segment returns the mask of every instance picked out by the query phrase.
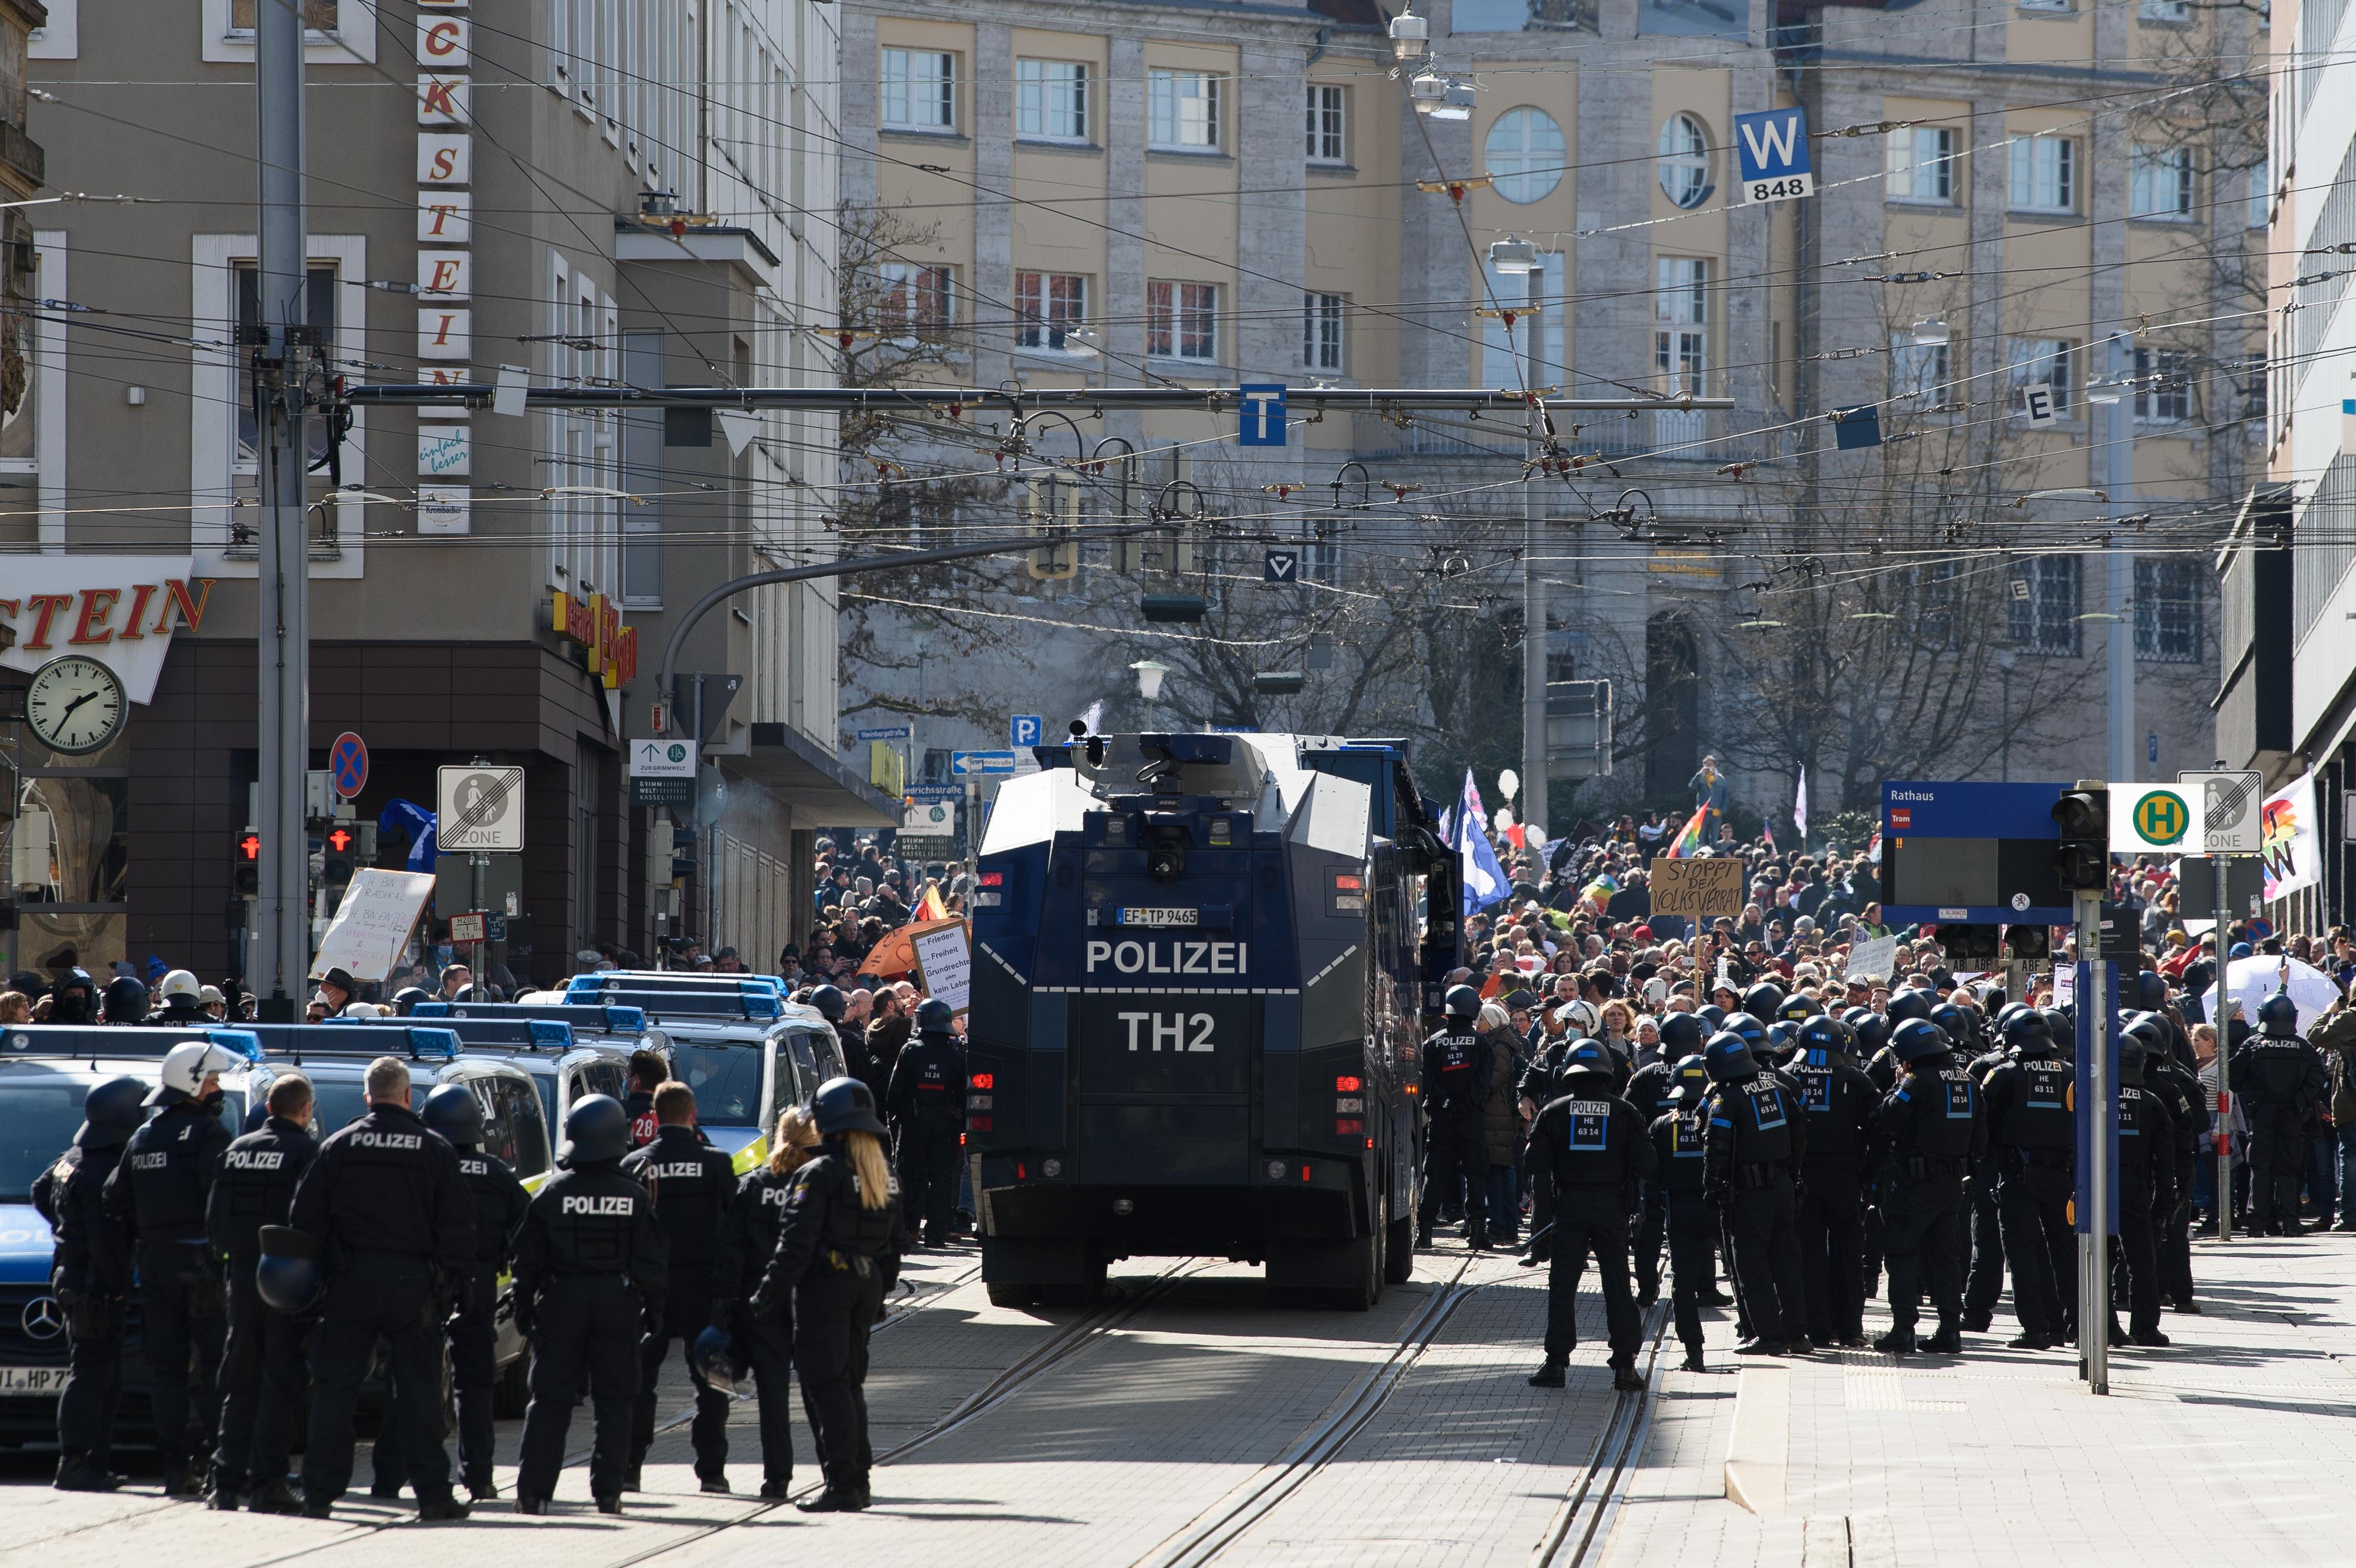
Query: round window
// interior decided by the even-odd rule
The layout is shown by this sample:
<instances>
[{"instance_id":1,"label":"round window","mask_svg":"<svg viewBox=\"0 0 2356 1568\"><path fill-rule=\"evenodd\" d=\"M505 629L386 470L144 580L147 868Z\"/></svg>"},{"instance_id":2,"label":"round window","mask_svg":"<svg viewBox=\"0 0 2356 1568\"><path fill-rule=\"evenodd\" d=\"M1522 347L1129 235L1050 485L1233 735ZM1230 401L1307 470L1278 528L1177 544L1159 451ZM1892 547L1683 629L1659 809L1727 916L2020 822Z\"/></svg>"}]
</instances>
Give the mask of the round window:
<instances>
[{"instance_id":1,"label":"round window","mask_svg":"<svg viewBox=\"0 0 2356 1568\"><path fill-rule=\"evenodd\" d=\"M1658 140L1658 178L1662 189L1677 207L1688 208L1699 206L1711 192L1708 134L1698 119L1683 112L1671 115L1663 124Z\"/></svg>"},{"instance_id":2,"label":"round window","mask_svg":"<svg viewBox=\"0 0 2356 1568\"><path fill-rule=\"evenodd\" d=\"M1507 111L1494 123L1483 144L1485 172L1491 176L1497 193L1517 205L1536 202L1553 192L1560 182L1568 161L1567 143L1558 122L1540 109L1523 107Z\"/></svg>"}]
</instances>

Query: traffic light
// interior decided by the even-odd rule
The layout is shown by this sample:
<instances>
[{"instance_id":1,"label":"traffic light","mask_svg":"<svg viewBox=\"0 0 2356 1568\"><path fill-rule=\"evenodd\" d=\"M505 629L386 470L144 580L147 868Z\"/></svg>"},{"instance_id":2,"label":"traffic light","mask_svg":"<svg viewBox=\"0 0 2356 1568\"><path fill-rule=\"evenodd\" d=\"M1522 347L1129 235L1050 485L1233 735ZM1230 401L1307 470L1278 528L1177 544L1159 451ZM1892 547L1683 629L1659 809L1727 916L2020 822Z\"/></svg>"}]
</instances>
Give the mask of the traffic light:
<instances>
[{"instance_id":1,"label":"traffic light","mask_svg":"<svg viewBox=\"0 0 2356 1568\"><path fill-rule=\"evenodd\" d=\"M1039 581L1062 581L1077 577L1079 567L1079 547L1067 532L1078 526L1082 485L1076 474L1066 477L1061 474L1028 482L1023 507L1029 532L1059 537L1029 551L1026 562L1028 576Z\"/></svg>"},{"instance_id":2,"label":"traffic light","mask_svg":"<svg viewBox=\"0 0 2356 1568\"><path fill-rule=\"evenodd\" d=\"M258 895L258 864L261 841L256 831L249 827L235 842L235 852L233 861L233 891L239 899L252 898Z\"/></svg>"},{"instance_id":3,"label":"traffic light","mask_svg":"<svg viewBox=\"0 0 2356 1568\"><path fill-rule=\"evenodd\" d=\"M2051 816L2061 831L2054 863L2060 887L2073 891L2102 891L2107 885L2109 864L2108 799L2106 788L2080 788L2063 792L2051 809Z\"/></svg>"},{"instance_id":4,"label":"traffic light","mask_svg":"<svg viewBox=\"0 0 2356 1568\"><path fill-rule=\"evenodd\" d=\"M2042 925L2009 924L2005 931L2005 946L2008 958L2024 961L2043 960L2051 955L2051 929Z\"/></svg>"}]
</instances>

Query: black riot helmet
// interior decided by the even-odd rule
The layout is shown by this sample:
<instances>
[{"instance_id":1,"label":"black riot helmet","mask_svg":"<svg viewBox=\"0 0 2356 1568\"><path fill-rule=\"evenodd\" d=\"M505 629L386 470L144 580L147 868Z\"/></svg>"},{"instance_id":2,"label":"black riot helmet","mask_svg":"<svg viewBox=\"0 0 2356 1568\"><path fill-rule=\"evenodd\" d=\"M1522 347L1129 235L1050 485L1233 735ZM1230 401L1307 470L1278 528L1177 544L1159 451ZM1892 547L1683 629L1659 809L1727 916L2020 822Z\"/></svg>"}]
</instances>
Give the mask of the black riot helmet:
<instances>
[{"instance_id":1,"label":"black riot helmet","mask_svg":"<svg viewBox=\"0 0 2356 1568\"><path fill-rule=\"evenodd\" d=\"M2001 1040L2008 1048L2022 1055L2038 1054L2040 1051L2053 1049L2055 1043L2047 1019L2034 1009L2022 1007L2009 1010L2000 1026Z\"/></svg>"},{"instance_id":2,"label":"black riot helmet","mask_svg":"<svg viewBox=\"0 0 2356 1568\"><path fill-rule=\"evenodd\" d=\"M308 1232L280 1225L262 1225L259 1231L260 1253L255 1275L256 1293L266 1305L280 1312L295 1316L307 1311L316 1303L324 1284L320 1243Z\"/></svg>"},{"instance_id":3,"label":"black riot helmet","mask_svg":"<svg viewBox=\"0 0 2356 1568\"><path fill-rule=\"evenodd\" d=\"M2169 1049L2170 1036L2167 1020L2158 1013L2146 1011L2132 1015L2121 1031L2121 1041L2133 1040L2139 1041L2147 1056L2164 1056Z\"/></svg>"},{"instance_id":4,"label":"black riot helmet","mask_svg":"<svg viewBox=\"0 0 2356 1568\"><path fill-rule=\"evenodd\" d=\"M1564 1081L1567 1093L1610 1093L1616 1083L1614 1058L1606 1047L1592 1039L1580 1039L1570 1045L1561 1058L1557 1075ZM1589 1081L1574 1088L1568 1082L1575 1075L1582 1076Z\"/></svg>"},{"instance_id":5,"label":"black riot helmet","mask_svg":"<svg viewBox=\"0 0 2356 1568\"><path fill-rule=\"evenodd\" d=\"M459 1083L444 1083L428 1093L418 1112L423 1124L454 1146L473 1147L480 1144L484 1135L484 1120L481 1106L472 1091Z\"/></svg>"},{"instance_id":6,"label":"black riot helmet","mask_svg":"<svg viewBox=\"0 0 2356 1568\"><path fill-rule=\"evenodd\" d=\"M2020 1001L2011 1001L1998 1010L1991 1022L2000 1038L2010 1025L2012 1020L2025 1012L2031 1011L2027 1003Z\"/></svg>"},{"instance_id":7,"label":"black riot helmet","mask_svg":"<svg viewBox=\"0 0 2356 1568\"><path fill-rule=\"evenodd\" d=\"M627 1110L610 1095L594 1094L573 1104L564 1121L564 1139L557 1152L557 1163L569 1168L604 1161L617 1161L630 1151L630 1118Z\"/></svg>"},{"instance_id":8,"label":"black riot helmet","mask_svg":"<svg viewBox=\"0 0 2356 1568\"><path fill-rule=\"evenodd\" d=\"M1742 1038L1747 1045L1755 1052L1766 1044L1769 1037L1765 1022L1746 1011L1728 1015L1723 1023L1720 1032L1731 1032Z\"/></svg>"},{"instance_id":9,"label":"black riot helmet","mask_svg":"<svg viewBox=\"0 0 2356 1568\"><path fill-rule=\"evenodd\" d=\"M2278 992L2260 1004L2258 1010L2258 1024L2265 1034L2275 1037L2287 1037L2296 1034L2297 1020L2297 1006L2286 993Z\"/></svg>"},{"instance_id":10,"label":"black riot helmet","mask_svg":"<svg viewBox=\"0 0 2356 1568\"><path fill-rule=\"evenodd\" d=\"M2119 1080L2123 1085L2139 1087L2145 1083L2145 1065L2152 1050L2144 1039L2132 1032L2123 1033L2117 1043Z\"/></svg>"},{"instance_id":11,"label":"black riot helmet","mask_svg":"<svg viewBox=\"0 0 2356 1568\"><path fill-rule=\"evenodd\" d=\"M2074 1019L2072 1014L2061 1008L2049 1007L2039 1010L2039 1015L2044 1021L2051 1035L2057 1045L2074 1047L2076 1036Z\"/></svg>"},{"instance_id":12,"label":"black riot helmet","mask_svg":"<svg viewBox=\"0 0 2356 1568\"><path fill-rule=\"evenodd\" d=\"M1890 1021L1866 1007L1860 1006L1850 1008L1842 1017L1849 1027L1858 1053L1869 1057L1879 1052L1888 1042Z\"/></svg>"},{"instance_id":13,"label":"black riot helmet","mask_svg":"<svg viewBox=\"0 0 2356 1568\"><path fill-rule=\"evenodd\" d=\"M136 1024L145 1018L148 1008L148 991L144 983L131 976L119 976L106 986L103 992L104 1021L110 1024Z\"/></svg>"},{"instance_id":14,"label":"black riot helmet","mask_svg":"<svg viewBox=\"0 0 2356 1568\"><path fill-rule=\"evenodd\" d=\"M1758 1073L1758 1066L1749 1042L1740 1035L1729 1030L1719 1032L1709 1040L1703 1053L1706 1070L1712 1082L1723 1083L1747 1081Z\"/></svg>"},{"instance_id":15,"label":"black riot helmet","mask_svg":"<svg viewBox=\"0 0 2356 1568\"><path fill-rule=\"evenodd\" d=\"M1698 1052L1708 1032L1700 1018L1694 1013L1675 1013L1660 1020L1658 1029L1662 1055L1677 1057Z\"/></svg>"},{"instance_id":16,"label":"black riot helmet","mask_svg":"<svg viewBox=\"0 0 2356 1568\"><path fill-rule=\"evenodd\" d=\"M124 1076L108 1080L90 1089L83 1104L84 1119L72 1142L88 1152L116 1147L125 1144L145 1119L149 1085L138 1078Z\"/></svg>"},{"instance_id":17,"label":"black riot helmet","mask_svg":"<svg viewBox=\"0 0 2356 1568\"><path fill-rule=\"evenodd\" d=\"M1893 992L1887 1005L1887 1016L1893 1026L1912 1019L1927 1019L1936 1000L1935 993L1912 988Z\"/></svg>"},{"instance_id":18,"label":"black riot helmet","mask_svg":"<svg viewBox=\"0 0 2356 1568\"><path fill-rule=\"evenodd\" d=\"M1938 1027L1958 1049L1966 1048L1975 1038L1976 1031L1971 1015L1953 1001L1945 1001L1933 1006L1927 1019Z\"/></svg>"},{"instance_id":19,"label":"black riot helmet","mask_svg":"<svg viewBox=\"0 0 2356 1568\"><path fill-rule=\"evenodd\" d=\"M48 1021L54 1024L87 1024L96 1021L94 984L89 972L76 965L69 970L51 987L52 1005Z\"/></svg>"},{"instance_id":20,"label":"black riot helmet","mask_svg":"<svg viewBox=\"0 0 2356 1568\"><path fill-rule=\"evenodd\" d=\"M1785 998L1785 994L1781 987L1771 982L1762 980L1751 985L1741 996L1741 1008L1743 1011L1763 1020L1776 1016Z\"/></svg>"},{"instance_id":21,"label":"black riot helmet","mask_svg":"<svg viewBox=\"0 0 2356 1568\"><path fill-rule=\"evenodd\" d=\"M1678 1058L1672 1069L1672 1086L1665 1098L1680 1104L1691 1104L1698 1101L1707 1092L1710 1079L1705 1058L1698 1051Z\"/></svg>"},{"instance_id":22,"label":"black riot helmet","mask_svg":"<svg viewBox=\"0 0 2356 1568\"><path fill-rule=\"evenodd\" d=\"M1443 998L1443 1008L1447 1017L1452 1019L1468 1021L1476 1019L1481 1010L1482 1001L1479 992L1471 985L1460 984L1448 988Z\"/></svg>"},{"instance_id":23,"label":"black riot helmet","mask_svg":"<svg viewBox=\"0 0 2356 1568\"><path fill-rule=\"evenodd\" d=\"M2168 1004L2169 988L2165 976L2153 970L2142 970L2135 977L2135 997L2137 1006L2148 1011L2158 1011L2165 1008Z\"/></svg>"},{"instance_id":24,"label":"black riot helmet","mask_svg":"<svg viewBox=\"0 0 2356 1568\"><path fill-rule=\"evenodd\" d=\"M746 1382L749 1368L744 1352L728 1331L715 1325L707 1327L697 1336L691 1351L691 1359L706 1384L734 1398Z\"/></svg>"},{"instance_id":25,"label":"black riot helmet","mask_svg":"<svg viewBox=\"0 0 2356 1568\"><path fill-rule=\"evenodd\" d=\"M416 1005L433 1000L430 993L421 987L412 986L404 987L395 992L391 999L395 1008L396 1016L408 1017L412 1014Z\"/></svg>"},{"instance_id":26,"label":"black riot helmet","mask_svg":"<svg viewBox=\"0 0 2356 1568\"><path fill-rule=\"evenodd\" d=\"M841 990L831 984L819 986L811 992L809 1000L830 1022L841 1022L847 1009L847 999Z\"/></svg>"},{"instance_id":27,"label":"black riot helmet","mask_svg":"<svg viewBox=\"0 0 2356 1568\"><path fill-rule=\"evenodd\" d=\"M1815 998L1802 993L1795 993L1784 998L1774 1016L1776 1020L1796 1026L1814 1017L1824 1014L1826 1010L1821 1003Z\"/></svg>"},{"instance_id":28,"label":"black riot helmet","mask_svg":"<svg viewBox=\"0 0 2356 1568\"><path fill-rule=\"evenodd\" d=\"M948 1036L953 1032L954 1010L946 1001L937 997L928 997L917 1007L915 1019L916 1029L923 1036Z\"/></svg>"},{"instance_id":29,"label":"black riot helmet","mask_svg":"<svg viewBox=\"0 0 2356 1568\"><path fill-rule=\"evenodd\" d=\"M851 1131L864 1131L886 1136L886 1129L877 1115L873 1091L865 1083L854 1077L846 1076L830 1079L819 1086L811 1102L812 1113L821 1137Z\"/></svg>"},{"instance_id":30,"label":"black riot helmet","mask_svg":"<svg viewBox=\"0 0 2356 1568\"><path fill-rule=\"evenodd\" d=\"M1794 1042L1798 1050L1815 1058L1820 1053L1827 1062L1846 1058L1850 1049L1851 1038L1847 1025L1824 1013L1802 1020L1797 1026Z\"/></svg>"},{"instance_id":31,"label":"black riot helmet","mask_svg":"<svg viewBox=\"0 0 2356 1568\"><path fill-rule=\"evenodd\" d=\"M1696 1009L1697 1016L1700 1018L1708 1030L1714 1032L1723 1028L1727 1016L1726 1010L1714 1003L1708 1003Z\"/></svg>"},{"instance_id":32,"label":"black riot helmet","mask_svg":"<svg viewBox=\"0 0 2356 1568\"><path fill-rule=\"evenodd\" d=\"M1903 1021L1891 1032L1890 1045L1901 1061L1911 1065L1949 1052L1950 1042L1944 1030L1927 1019L1915 1019Z\"/></svg>"}]
</instances>

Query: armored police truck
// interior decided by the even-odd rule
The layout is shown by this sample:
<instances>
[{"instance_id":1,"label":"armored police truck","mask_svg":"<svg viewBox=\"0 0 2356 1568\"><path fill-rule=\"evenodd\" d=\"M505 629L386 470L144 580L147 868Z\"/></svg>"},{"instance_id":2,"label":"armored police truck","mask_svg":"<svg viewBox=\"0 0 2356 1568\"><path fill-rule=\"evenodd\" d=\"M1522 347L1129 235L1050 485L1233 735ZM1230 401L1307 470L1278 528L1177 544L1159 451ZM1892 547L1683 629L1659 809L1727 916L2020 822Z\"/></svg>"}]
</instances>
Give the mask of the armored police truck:
<instances>
[{"instance_id":1,"label":"armored police truck","mask_svg":"<svg viewBox=\"0 0 2356 1568\"><path fill-rule=\"evenodd\" d=\"M1133 1255L1205 1255L1266 1264L1269 1283L1288 1296L1365 1308L1410 1271L1419 1159L1413 1090L1424 1009L1458 952L1456 863L1435 833L1436 811L1414 791L1400 746L1265 734L1144 734L1096 737L1036 752L1045 770L1002 785L980 848L975 895L968 1135L989 1294L1002 1306L1089 1297L1112 1261ZM1428 894L1440 917L1420 930L1418 901Z\"/></svg>"}]
</instances>

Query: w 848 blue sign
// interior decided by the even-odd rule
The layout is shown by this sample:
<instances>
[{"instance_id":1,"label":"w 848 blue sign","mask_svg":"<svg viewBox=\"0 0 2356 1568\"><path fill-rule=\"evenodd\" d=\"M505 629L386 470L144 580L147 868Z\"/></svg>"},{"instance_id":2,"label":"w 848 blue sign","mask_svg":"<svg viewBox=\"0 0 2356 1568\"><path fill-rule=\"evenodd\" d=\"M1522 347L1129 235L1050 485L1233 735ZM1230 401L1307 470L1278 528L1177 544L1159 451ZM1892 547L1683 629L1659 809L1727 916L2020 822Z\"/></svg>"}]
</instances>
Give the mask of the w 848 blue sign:
<instances>
[{"instance_id":1,"label":"w 848 blue sign","mask_svg":"<svg viewBox=\"0 0 2356 1568\"><path fill-rule=\"evenodd\" d=\"M1734 124L1742 203L1773 202L1813 195L1812 162L1804 110L1796 106L1736 116Z\"/></svg>"}]
</instances>

